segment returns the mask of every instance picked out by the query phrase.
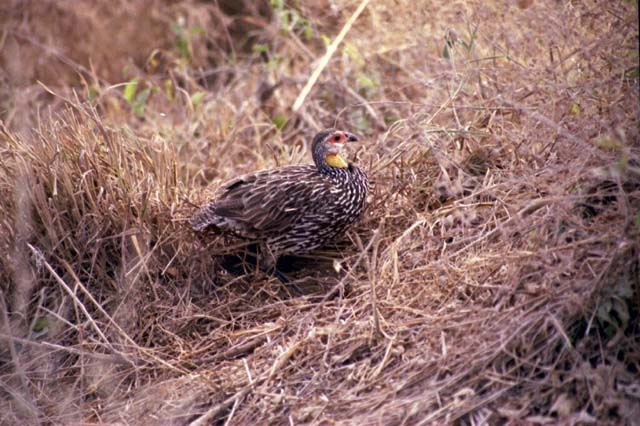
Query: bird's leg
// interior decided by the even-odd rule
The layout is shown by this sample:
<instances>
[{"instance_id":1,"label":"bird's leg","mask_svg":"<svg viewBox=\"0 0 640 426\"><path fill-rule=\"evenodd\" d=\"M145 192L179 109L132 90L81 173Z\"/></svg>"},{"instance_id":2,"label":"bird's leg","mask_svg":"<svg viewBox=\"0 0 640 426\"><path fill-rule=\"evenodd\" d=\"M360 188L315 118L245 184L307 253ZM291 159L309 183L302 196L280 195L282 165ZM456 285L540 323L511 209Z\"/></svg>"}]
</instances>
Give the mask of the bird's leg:
<instances>
[{"instance_id":1,"label":"bird's leg","mask_svg":"<svg viewBox=\"0 0 640 426\"><path fill-rule=\"evenodd\" d=\"M286 284L292 281L287 276L277 269L277 254L273 252L269 246L265 242L261 242L259 246L260 256L259 263L260 261L260 269L269 274L273 274L277 278L283 283Z\"/></svg>"},{"instance_id":2,"label":"bird's leg","mask_svg":"<svg viewBox=\"0 0 640 426\"><path fill-rule=\"evenodd\" d=\"M261 259L263 262L260 266L263 271L269 274L273 274L282 284L284 284L296 294L300 295L304 293L300 287L294 283L292 281L289 277L277 268L277 263L278 255L265 243L260 244Z\"/></svg>"}]
</instances>

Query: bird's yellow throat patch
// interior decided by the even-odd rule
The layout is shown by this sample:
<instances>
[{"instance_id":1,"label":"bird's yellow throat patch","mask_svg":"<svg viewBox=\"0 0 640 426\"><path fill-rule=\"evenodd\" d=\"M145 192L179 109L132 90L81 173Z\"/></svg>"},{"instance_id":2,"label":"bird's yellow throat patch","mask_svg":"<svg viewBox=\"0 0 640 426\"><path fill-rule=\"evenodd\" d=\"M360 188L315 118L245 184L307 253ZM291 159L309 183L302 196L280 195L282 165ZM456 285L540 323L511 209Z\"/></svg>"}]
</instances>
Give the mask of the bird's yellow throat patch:
<instances>
[{"instance_id":1,"label":"bird's yellow throat patch","mask_svg":"<svg viewBox=\"0 0 640 426\"><path fill-rule=\"evenodd\" d=\"M343 157L338 154L328 154L325 158L326 163L330 166L336 168L345 168L349 167L347 162Z\"/></svg>"}]
</instances>

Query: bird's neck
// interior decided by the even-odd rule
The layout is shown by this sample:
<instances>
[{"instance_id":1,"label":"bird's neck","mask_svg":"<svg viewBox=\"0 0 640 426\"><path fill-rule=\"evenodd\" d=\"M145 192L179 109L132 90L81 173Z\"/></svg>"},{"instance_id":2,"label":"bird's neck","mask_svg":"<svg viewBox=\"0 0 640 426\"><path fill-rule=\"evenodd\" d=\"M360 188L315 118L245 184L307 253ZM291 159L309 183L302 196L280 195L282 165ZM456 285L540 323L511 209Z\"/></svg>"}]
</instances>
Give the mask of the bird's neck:
<instances>
[{"instance_id":1,"label":"bird's neck","mask_svg":"<svg viewBox=\"0 0 640 426\"><path fill-rule=\"evenodd\" d=\"M324 159L326 164L331 167L334 168L346 168L348 167L348 163L341 155L337 154L327 154Z\"/></svg>"},{"instance_id":2,"label":"bird's neck","mask_svg":"<svg viewBox=\"0 0 640 426\"><path fill-rule=\"evenodd\" d=\"M331 176L342 176L346 173L348 173L349 168L349 164L343 157L338 154L328 154L321 158L315 162L317 168L320 173Z\"/></svg>"},{"instance_id":3,"label":"bird's neck","mask_svg":"<svg viewBox=\"0 0 640 426\"><path fill-rule=\"evenodd\" d=\"M313 151L312 157L316 167L321 173L333 175L337 172L343 171L349 169L349 164L343 156L338 153L330 153L324 150L318 149Z\"/></svg>"}]
</instances>

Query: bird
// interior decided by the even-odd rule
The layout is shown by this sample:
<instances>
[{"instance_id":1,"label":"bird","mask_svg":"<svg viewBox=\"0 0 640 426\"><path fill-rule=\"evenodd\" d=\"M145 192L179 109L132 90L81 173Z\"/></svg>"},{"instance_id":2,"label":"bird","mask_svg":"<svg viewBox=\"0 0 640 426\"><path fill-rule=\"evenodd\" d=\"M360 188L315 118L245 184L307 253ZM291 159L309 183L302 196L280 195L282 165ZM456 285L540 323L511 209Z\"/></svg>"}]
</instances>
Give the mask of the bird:
<instances>
[{"instance_id":1,"label":"bird","mask_svg":"<svg viewBox=\"0 0 640 426\"><path fill-rule=\"evenodd\" d=\"M358 142L358 138L350 132L330 128L316 133L311 145L312 165L291 165L258 171L240 176L225 183L214 193L213 200L205 204L188 220L194 231L200 232L210 228L257 243L261 270L273 274L283 282L289 282L289 278L276 269L277 259L284 255L301 255L339 239L363 214L366 208L370 183L365 172L342 156L343 149L346 143Z\"/></svg>"}]
</instances>

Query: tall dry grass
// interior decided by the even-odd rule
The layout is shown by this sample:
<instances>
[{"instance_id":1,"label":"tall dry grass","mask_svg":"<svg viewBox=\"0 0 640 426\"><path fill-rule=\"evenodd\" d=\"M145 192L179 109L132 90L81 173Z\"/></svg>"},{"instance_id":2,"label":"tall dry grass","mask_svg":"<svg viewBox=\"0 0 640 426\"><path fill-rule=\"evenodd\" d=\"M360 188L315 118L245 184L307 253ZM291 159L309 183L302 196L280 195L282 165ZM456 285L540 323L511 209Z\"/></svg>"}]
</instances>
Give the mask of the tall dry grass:
<instances>
[{"instance_id":1,"label":"tall dry grass","mask_svg":"<svg viewBox=\"0 0 640 426\"><path fill-rule=\"evenodd\" d=\"M640 158L638 139L638 3L476 2L370 2L348 32L297 114L290 109L331 40L336 37L360 2L324 2L310 5L276 2L139 1L117 3L10 2L3 10L0 155L1 269L0 423L260 424L426 424L563 423L632 424L638 415L639 325ZM308 160L308 139L317 128L336 125L362 134L366 143L351 156L368 171L374 184L369 211L347 239L310 257L289 260L300 293L263 274L228 269L230 255L242 252L243 242L219 235L195 236L184 221L222 181L244 172Z\"/></svg>"}]
</instances>

